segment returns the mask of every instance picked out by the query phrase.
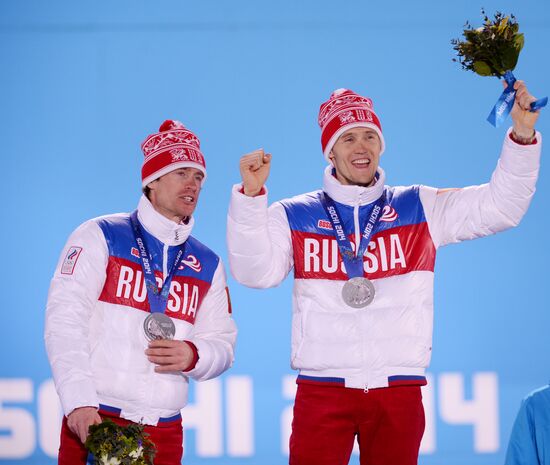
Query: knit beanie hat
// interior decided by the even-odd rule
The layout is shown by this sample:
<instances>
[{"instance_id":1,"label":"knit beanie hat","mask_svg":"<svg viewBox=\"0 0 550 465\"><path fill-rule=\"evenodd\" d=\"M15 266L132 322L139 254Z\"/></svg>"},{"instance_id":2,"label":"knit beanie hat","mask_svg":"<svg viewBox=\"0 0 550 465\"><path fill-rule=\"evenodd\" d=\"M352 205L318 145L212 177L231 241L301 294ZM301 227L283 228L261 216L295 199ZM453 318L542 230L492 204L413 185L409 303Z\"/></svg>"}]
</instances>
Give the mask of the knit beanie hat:
<instances>
[{"instance_id":1,"label":"knit beanie hat","mask_svg":"<svg viewBox=\"0 0 550 465\"><path fill-rule=\"evenodd\" d=\"M329 161L329 155L332 148L340 136L347 130L357 127L364 127L373 129L378 134L381 144L381 155L385 149L385 144L379 119L374 111L372 100L361 96L348 89L337 89L331 95L328 101L324 102L320 107L318 121L321 131L321 140L322 148L325 158Z\"/></svg>"},{"instance_id":2,"label":"knit beanie hat","mask_svg":"<svg viewBox=\"0 0 550 465\"><path fill-rule=\"evenodd\" d=\"M206 167L204 157L200 149L200 142L198 138L179 121L171 120L165 120L159 128L159 132L149 135L142 144L141 147L145 158L142 167L142 186L145 187L151 182L168 173L179 168L190 167L200 170L204 174L203 183L206 176Z\"/></svg>"}]
</instances>

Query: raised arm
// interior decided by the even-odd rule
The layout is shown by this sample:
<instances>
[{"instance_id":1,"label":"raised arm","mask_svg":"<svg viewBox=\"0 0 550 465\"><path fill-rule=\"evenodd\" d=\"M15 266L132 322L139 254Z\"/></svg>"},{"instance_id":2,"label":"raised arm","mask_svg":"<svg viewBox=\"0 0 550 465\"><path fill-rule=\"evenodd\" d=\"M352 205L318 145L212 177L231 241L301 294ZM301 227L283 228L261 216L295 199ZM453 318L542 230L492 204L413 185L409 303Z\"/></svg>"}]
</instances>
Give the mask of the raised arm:
<instances>
[{"instance_id":1,"label":"raised arm","mask_svg":"<svg viewBox=\"0 0 550 465\"><path fill-rule=\"evenodd\" d=\"M529 104L536 99L530 95L522 80L515 83L517 91L516 101L512 112L513 126L506 135L499 161L490 182L486 184L458 189L437 189L423 188L420 192L431 233L436 246L447 244L489 235L517 225L527 210L534 192L539 170L542 136L534 129L538 116L538 112L529 112Z\"/></svg>"},{"instance_id":2,"label":"raised arm","mask_svg":"<svg viewBox=\"0 0 550 465\"><path fill-rule=\"evenodd\" d=\"M230 270L237 281L249 287L264 288L276 286L282 282L293 266L292 247L287 216L281 204L275 203L268 210L267 201L267 190L265 186L271 162L271 156L260 150L241 157L240 167L243 184L233 186L227 222L227 236Z\"/></svg>"}]
</instances>

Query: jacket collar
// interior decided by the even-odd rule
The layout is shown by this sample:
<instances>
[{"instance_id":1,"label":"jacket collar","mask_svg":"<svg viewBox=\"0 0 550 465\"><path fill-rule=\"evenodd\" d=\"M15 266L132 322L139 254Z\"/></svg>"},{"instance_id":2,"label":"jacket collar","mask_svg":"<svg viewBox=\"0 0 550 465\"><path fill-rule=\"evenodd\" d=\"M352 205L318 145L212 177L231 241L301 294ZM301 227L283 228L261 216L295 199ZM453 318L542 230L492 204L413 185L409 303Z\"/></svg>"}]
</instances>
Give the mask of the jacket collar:
<instances>
[{"instance_id":1,"label":"jacket collar","mask_svg":"<svg viewBox=\"0 0 550 465\"><path fill-rule=\"evenodd\" d=\"M138 218L143 227L152 235L165 244L172 246L179 245L186 241L190 234L194 224L194 217L190 218L188 224L178 224L165 217L155 210L153 206L146 196L142 194L138 206Z\"/></svg>"},{"instance_id":2,"label":"jacket collar","mask_svg":"<svg viewBox=\"0 0 550 465\"><path fill-rule=\"evenodd\" d=\"M352 185L344 185L339 182L333 174L333 165L328 165L324 172L323 189L333 200L339 203L352 206L361 206L369 204L377 200L383 194L385 181L385 173L379 166L377 172L377 181L373 186L367 187Z\"/></svg>"}]
</instances>

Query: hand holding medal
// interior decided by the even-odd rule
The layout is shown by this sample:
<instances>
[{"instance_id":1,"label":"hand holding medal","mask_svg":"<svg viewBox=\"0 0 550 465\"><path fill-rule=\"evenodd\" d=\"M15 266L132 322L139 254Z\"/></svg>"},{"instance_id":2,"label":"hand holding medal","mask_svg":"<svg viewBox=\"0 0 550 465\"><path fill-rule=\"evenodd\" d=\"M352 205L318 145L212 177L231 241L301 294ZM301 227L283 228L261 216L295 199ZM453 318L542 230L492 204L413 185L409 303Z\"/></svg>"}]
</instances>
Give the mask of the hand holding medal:
<instances>
[{"instance_id":1,"label":"hand holding medal","mask_svg":"<svg viewBox=\"0 0 550 465\"><path fill-rule=\"evenodd\" d=\"M186 370L191 364L194 355L192 350L186 342L177 340L159 339L150 342L148 348L145 352L149 361L155 365L155 372L160 373L180 372Z\"/></svg>"},{"instance_id":2,"label":"hand holding medal","mask_svg":"<svg viewBox=\"0 0 550 465\"><path fill-rule=\"evenodd\" d=\"M519 26L513 15L505 16L499 12L495 13L494 21L490 20L482 9L484 17L484 25L474 30L467 22L463 32L464 40L455 39L451 41L458 56L452 60L459 62L464 70L470 70L482 76L495 76L504 79L507 85L487 119L493 126L498 127L502 123L513 108L516 97L516 92L518 87L516 79L512 72L515 68L522 48L524 44L524 36L519 31ZM530 102L530 107L521 108L521 110L535 112L547 105L548 97Z\"/></svg>"}]
</instances>

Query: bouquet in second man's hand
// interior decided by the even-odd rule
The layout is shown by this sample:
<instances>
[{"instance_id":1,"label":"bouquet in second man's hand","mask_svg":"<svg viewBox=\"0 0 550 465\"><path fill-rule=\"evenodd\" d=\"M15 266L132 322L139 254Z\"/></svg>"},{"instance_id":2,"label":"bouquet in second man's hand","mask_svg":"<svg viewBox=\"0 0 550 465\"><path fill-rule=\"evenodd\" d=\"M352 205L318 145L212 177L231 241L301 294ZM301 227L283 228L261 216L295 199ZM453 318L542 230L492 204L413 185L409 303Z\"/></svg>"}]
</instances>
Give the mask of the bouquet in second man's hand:
<instances>
[{"instance_id":1,"label":"bouquet in second man's hand","mask_svg":"<svg viewBox=\"0 0 550 465\"><path fill-rule=\"evenodd\" d=\"M455 39L451 41L458 56L452 60L460 63L463 69L473 71L482 76L490 76L503 77L507 71L513 71L517 64L520 52L524 45L524 35L519 32L519 26L514 15L506 16L499 12L496 13L493 21L490 20L482 9L484 17L483 26L475 29L467 22L463 32L464 40Z\"/></svg>"},{"instance_id":2,"label":"bouquet in second man's hand","mask_svg":"<svg viewBox=\"0 0 550 465\"><path fill-rule=\"evenodd\" d=\"M89 435L85 443L85 447L93 456L93 465L153 465L153 461L156 451L155 447L149 438L149 434L145 433L143 425L132 423L124 427L118 425L109 419L105 419L102 423L95 425L91 425L89 429Z\"/></svg>"},{"instance_id":3,"label":"bouquet in second man's hand","mask_svg":"<svg viewBox=\"0 0 550 465\"><path fill-rule=\"evenodd\" d=\"M482 9L482 14L484 18L483 26L475 29L467 22L463 31L464 40L455 39L451 41L458 57L452 60L460 63L463 69L472 71L482 76L495 76L499 78L503 77L509 86L504 91L487 119L493 126L498 127L504 120L512 108L515 98L514 84L516 80L512 72L516 67L520 53L524 45L524 35L519 32L519 26L514 15L505 16L502 12L497 12L492 21ZM547 98L531 103L531 111L535 111L546 105Z\"/></svg>"}]
</instances>

